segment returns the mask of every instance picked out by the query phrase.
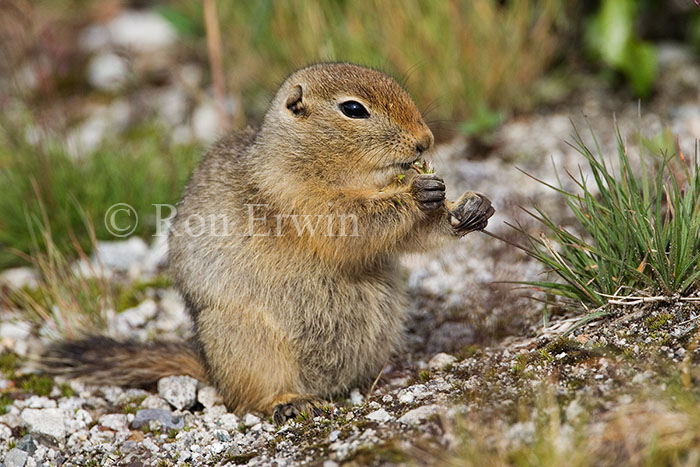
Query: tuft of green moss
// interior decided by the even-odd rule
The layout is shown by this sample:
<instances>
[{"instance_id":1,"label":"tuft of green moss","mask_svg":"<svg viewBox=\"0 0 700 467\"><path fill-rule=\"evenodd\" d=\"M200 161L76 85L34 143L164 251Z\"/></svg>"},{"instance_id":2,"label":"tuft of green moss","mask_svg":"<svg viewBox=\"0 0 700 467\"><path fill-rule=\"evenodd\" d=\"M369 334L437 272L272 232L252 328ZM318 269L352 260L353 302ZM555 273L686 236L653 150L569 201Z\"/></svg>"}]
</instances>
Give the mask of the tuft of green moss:
<instances>
[{"instance_id":1,"label":"tuft of green moss","mask_svg":"<svg viewBox=\"0 0 700 467\"><path fill-rule=\"evenodd\" d=\"M516 373L522 373L529 362L529 358L527 354L522 353L517 355L515 359L516 361L514 365L512 367L512 371Z\"/></svg>"},{"instance_id":2,"label":"tuft of green moss","mask_svg":"<svg viewBox=\"0 0 700 467\"><path fill-rule=\"evenodd\" d=\"M126 414L135 414L138 410L139 407L138 404L130 403L126 403L122 408L122 412Z\"/></svg>"},{"instance_id":3,"label":"tuft of green moss","mask_svg":"<svg viewBox=\"0 0 700 467\"><path fill-rule=\"evenodd\" d=\"M469 345L462 348L455 354L459 362L465 359L474 357L478 355L481 351L480 347L476 345Z\"/></svg>"},{"instance_id":4,"label":"tuft of green moss","mask_svg":"<svg viewBox=\"0 0 700 467\"><path fill-rule=\"evenodd\" d=\"M75 393L71 387L67 384L64 383L59 386L62 395L67 398L74 397Z\"/></svg>"},{"instance_id":5,"label":"tuft of green moss","mask_svg":"<svg viewBox=\"0 0 700 467\"><path fill-rule=\"evenodd\" d=\"M116 301L116 311L121 312L125 310L136 306L142 302L146 297L146 291L150 289L162 289L170 287L172 285L172 281L165 275L158 275L149 280L145 281L137 282L122 290L118 294Z\"/></svg>"},{"instance_id":6,"label":"tuft of green moss","mask_svg":"<svg viewBox=\"0 0 700 467\"><path fill-rule=\"evenodd\" d=\"M179 431L180 430L174 429L170 429L168 433L168 438L166 439L170 442L176 441L175 440L177 435Z\"/></svg>"},{"instance_id":7,"label":"tuft of green moss","mask_svg":"<svg viewBox=\"0 0 700 467\"><path fill-rule=\"evenodd\" d=\"M4 352L0 354L0 370L8 376L12 376L19 365L19 357L15 353L11 352Z\"/></svg>"},{"instance_id":8,"label":"tuft of green moss","mask_svg":"<svg viewBox=\"0 0 700 467\"><path fill-rule=\"evenodd\" d=\"M655 316L651 316L646 319L646 324L650 331L656 331L662 328L668 321L672 319L672 315L668 313L663 312Z\"/></svg>"},{"instance_id":9,"label":"tuft of green moss","mask_svg":"<svg viewBox=\"0 0 700 467\"><path fill-rule=\"evenodd\" d=\"M34 374L31 374L20 378L15 382L18 382L20 387L26 392L41 396L49 396L54 385L53 379L47 376Z\"/></svg>"},{"instance_id":10,"label":"tuft of green moss","mask_svg":"<svg viewBox=\"0 0 700 467\"><path fill-rule=\"evenodd\" d=\"M1 394L3 395L0 395L0 415L4 415L7 411L7 406L12 404L13 400L9 398L9 396L5 394Z\"/></svg>"}]
</instances>

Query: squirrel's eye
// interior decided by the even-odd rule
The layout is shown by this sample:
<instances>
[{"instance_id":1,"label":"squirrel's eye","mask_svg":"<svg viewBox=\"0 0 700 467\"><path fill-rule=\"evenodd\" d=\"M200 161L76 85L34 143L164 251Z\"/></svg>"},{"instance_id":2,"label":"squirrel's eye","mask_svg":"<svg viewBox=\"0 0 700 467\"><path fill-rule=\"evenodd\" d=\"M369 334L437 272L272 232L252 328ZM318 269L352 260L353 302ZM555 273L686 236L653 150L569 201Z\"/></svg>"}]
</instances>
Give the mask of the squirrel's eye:
<instances>
[{"instance_id":1,"label":"squirrel's eye","mask_svg":"<svg viewBox=\"0 0 700 467\"><path fill-rule=\"evenodd\" d=\"M355 101L347 101L338 105L343 114L349 118L358 119L368 118L370 116L368 112L363 105Z\"/></svg>"}]
</instances>

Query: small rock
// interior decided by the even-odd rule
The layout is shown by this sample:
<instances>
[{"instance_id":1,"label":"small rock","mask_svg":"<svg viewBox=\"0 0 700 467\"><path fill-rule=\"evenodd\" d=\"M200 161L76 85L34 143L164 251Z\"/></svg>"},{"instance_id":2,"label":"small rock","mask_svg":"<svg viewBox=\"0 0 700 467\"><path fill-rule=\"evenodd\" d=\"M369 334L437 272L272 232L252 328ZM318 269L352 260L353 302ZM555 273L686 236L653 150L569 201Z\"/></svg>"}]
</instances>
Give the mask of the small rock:
<instances>
[{"instance_id":1,"label":"small rock","mask_svg":"<svg viewBox=\"0 0 700 467\"><path fill-rule=\"evenodd\" d=\"M526 422L519 422L514 424L507 428L503 436L516 446L524 444L528 445L533 442L535 434L535 425L531 420Z\"/></svg>"},{"instance_id":2,"label":"small rock","mask_svg":"<svg viewBox=\"0 0 700 467\"><path fill-rule=\"evenodd\" d=\"M140 428L142 425L150 423L152 421L157 421L161 423L164 428L168 430L173 429L182 429L184 426L184 419L181 417L174 417L170 411L165 409L144 409L137 412L131 425L134 428Z\"/></svg>"},{"instance_id":3,"label":"small rock","mask_svg":"<svg viewBox=\"0 0 700 467\"><path fill-rule=\"evenodd\" d=\"M131 48L141 52L153 52L170 46L176 41L177 35L171 24L160 15L155 12L127 10L111 21L108 25L111 40L118 46Z\"/></svg>"},{"instance_id":4,"label":"small rock","mask_svg":"<svg viewBox=\"0 0 700 467\"><path fill-rule=\"evenodd\" d=\"M411 392L407 391L403 391L399 394L398 398L399 402L406 404L410 404L415 400L415 396Z\"/></svg>"},{"instance_id":5,"label":"small rock","mask_svg":"<svg viewBox=\"0 0 700 467\"><path fill-rule=\"evenodd\" d=\"M30 267L20 267L18 268L14 268L6 269L0 273L0 285L5 285L12 289L20 289L24 287L32 289L38 287L38 282L37 275L34 269Z\"/></svg>"},{"instance_id":6,"label":"small rock","mask_svg":"<svg viewBox=\"0 0 700 467\"><path fill-rule=\"evenodd\" d=\"M47 409L24 409L21 414L22 420L28 427L31 434L47 439L51 442L60 442L64 441L66 435L65 424L65 415L62 410L55 408L49 408Z\"/></svg>"},{"instance_id":7,"label":"small rock","mask_svg":"<svg viewBox=\"0 0 700 467\"><path fill-rule=\"evenodd\" d=\"M89 117L73 128L66 137L66 146L70 154L74 159L78 159L95 151L104 138L108 130L114 130L113 125L104 115L96 114ZM98 273L90 271L90 275ZM104 69L105 72L110 70Z\"/></svg>"},{"instance_id":8,"label":"small rock","mask_svg":"<svg viewBox=\"0 0 700 467\"><path fill-rule=\"evenodd\" d=\"M213 104L206 103L197 107L194 111L192 117L192 122L193 132L196 138L202 141L210 143L216 140L220 133L218 114L216 109Z\"/></svg>"},{"instance_id":9,"label":"small rock","mask_svg":"<svg viewBox=\"0 0 700 467\"><path fill-rule=\"evenodd\" d=\"M0 325L0 339L12 339L16 341L28 339L31 331L31 327L29 323L22 321L18 322L5 322Z\"/></svg>"},{"instance_id":10,"label":"small rock","mask_svg":"<svg viewBox=\"0 0 700 467\"><path fill-rule=\"evenodd\" d=\"M162 119L168 122L173 126L180 124L185 120L187 110L188 110L187 94L181 86L168 88L160 94L156 96L156 104L159 115Z\"/></svg>"},{"instance_id":11,"label":"small rock","mask_svg":"<svg viewBox=\"0 0 700 467\"><path fill-rule=\"evenodd\" d=\"M127 62L123 57L111 52L105 52L97 55L92 58L88 64L87 71L87 81L95 88L102 91L113 92L118 91L126 83L129 70L129 66Z\"/></svg>"},{"instance_id":12,"label":"small rock","mask_svg":"<svg viewBox=\"0 0 700 467\"><path fill-rule=\"evenodd\" d=\"M163 431L164 429L163 424L158 420L151 420L148 424L148 430L151 432L159 431Z\"/></svg>"},{"instance_id":13,"label":"small rock","mask_svg":"<svg viewBox=\"0 0 700 467\"><path fill-rule=\"evenodd\" d=\"M115 331L124 334L131 334L132 329L143 327L147 322L156 316L158 309L157 304L151 299L146 299L135 307L127 309L122 312L115 315L114 318L114 323Z\"/></svg>"},{"instance_id":14,"label":"small rock","mask_svg":"<svg viewBox=\"0 0 700 467\"><path fill-rule=\"evenodd\" d=\"M126 398L123 387L113 386L102 386L101 391L103 396L106 401L113 405L118 405L126 402Z\"/></svg>"},{"instance_id":15,"label":"small rock","mask_svg":"<svg viewBox=\"0 0 700 467\"><path fill-rule=\"evenodd\" d=\"M36 451L37 447L31 435L26 435L17 442L16 447L17 448L28 453L29 455L33 455Z\"/></svg>"},{"instance_id":16,"label":"small rock","mask_svg":"<svg viewBox=\"0 0 700 467\"><path fill-rule=\"evenodd\" d=\"M141 403L141 407L145 409L169 409L170 407L168 403L160 397L155 395L148 395Z\"/></svg>"},{"instance_id":17,"label":"small rock","mask_svg":"<svg viewBox=\"0 0 700 467\"><path fill-rule=\"evenodd\" d=\"M68 417L65 424L67 433L73 433L78 431L83 430L89 427L93 421L92 417L89 412L83 409L79 409L74 411L72 417Z\"/></svg>"},{"instance_id":18,"label":"small rock","mask_svg":"<svg viewBox=\"0 0 700 467\"><path fill-rule=\"evenodd\" d=\"M244 419L244 422L247 427L251 427L261 422L260 418L254 415L249 413L248 415L247 413Z\"/></svg>"},{"instance_id":19,"label":"small rock","mask_svg":"<svg viewBox=\"0 0 700 467\"><path fill-rule=\"evenodd\" d=\"M193 406L196 400L196 393L198 381L192 377L186 376L172 376L163 378L158 381L158 391L160 396L167 401L174 407L179 410L187 409Z\"/></svg>"},{"instance_id":20,"label":"small rock","mask_svg":"<svg viewBox=\"0 0 700 467\"><path fill-rule=\"evenodd\" d=\"M566 416L569 423L575 422L581 414L585 413L585 409L581 405L578 400L579 399L575 399L566 407L565 412Z\"/></svg>"},{"instance_id":21,"label":"small rock","mask_svg":"<svg viewBox=\"0 0 700 467\"><path fill-rule=\"evenodd\" d=\"M82 49L88 51L94 51L112 45L144 53L154 52L165 48L173 44L177 38L174 28L161 16L153 12L145 11L126 10L111 21L106 25L94 25L86 28L80 36L79 43Z\"/></svg>"},{"instance_id":22,"label":"small rock","mask_svg":"<svg viewBox=\"0 0 700 467\"><path fill-rule=\"evenodd\" d=\"M442 407L438 405L427 405L409 411L399 418L398 421L407 424L418 424L442 410Z\"/></svg>"},{"instance_id":23,"label":"small rock","mask_svg":"<svg viewBox=\"0 0 700 467\"><path fill-rule=\"evenodd\" d=\"M357 405L361 404L364 400L363 396L360 392L358 388L353 388L350 394L350 399L353 405Z\"/></svg>"},{"instance_id":24,"label":"small rock","mask_svg":"<svg viewBox=\"0 0 700 467\"><path fill-rule=\"evenodd\" d=\"M385 422L391 420L393 417L384 409L382 408L377 410L366 415L366 418L375 421L381 422Z\"/></svg>"},{"instance_id":25,"label":"small rock","mask_svg":"<svg viewBox=\"0 0 700 467\"><path fill-rule=\"evenodd\" d=\"M423 399L431 395L431 391L423 384L417 384L417 385L412 386L411 391L413 395L416 399Z\"/></svg>"},{"instance_id":26,"label":"small rock","mask_svg":"<svg viewBox=\"0 0 700 467\"><path fill-rule=\"evenodd\" d=\"M159 317L155 322L156 328L160 331L167 333L173 332L180 328L185 329L189 327L190 319L184 303L182 299L177 293L172 290L166 290L163 295L159 303L161 311Z\"/></svg>"},{"instance_id":27,"label":"small rock","mask_svg":"<svg viewBox=\"0 0 700 467\"><path fill-rule=\"evenodd\" d=\"M85 399L77 396L67 398L63 398L59 400L58 407L59 408L68 412L74 412L82 407L86 403Z\"/></svg>"},{"instance_id":28,"label":"small rock","mask_svg":"<svg viewBox=\"0 0 700 467\"><path fill-rule=\"evenodd\" d=\"M428 365L431 370L441 370L450 365L453 365L457 360L457 358L453 356L446 353L438 353L429 361Z\"/></svg>"},{"instance_id":29,"label":"small rock","mask_svg":"<svg viewBox=\"0 0 700 467\"><path fill-rule=\"evenodd\" d=\"M96 425L89 430L90 438L89 438L91 443L96 444L112 443L115 438L115 432Z\"/></svg>"},{"instance_id":30,"label":"small rock","mask_svg":"<svg viewBox=\"0 0 700 467\"><path fill-rule=\"evenodd\" d=\"M337 441L341 433L341 431L339 430L333 430L329 435L329 442L333 443L333 442Z\"/></svg>"},{"instance_id":31,"label":"small rock","mask_svg":"<svg viewBox=\"0 0 700 467\"><path fill-rule=\"evenodd\" d=\"M46 409L47 408L56 408L57 406L56 401L47 397L33 395L24 401L23 407L28 408Z\"/></svg>"},{"instance_id":32,"label":"small rock","mask_svg":"<svg viewBox=\"0 0 700 467\"><path fill-rule=\"evenodd\" d=\"M127 418L126 414L107 414L100 417L98 421L99 425L106 427L115 431L123 431L128 429Z\"/></svg>"},{"instance_id":33,"label":"small rock","mask_svg":"<svg viewBox=\"0 0 700 467\"><path fill-rule=\"evenodd\" d=\"M212 407L223 403L222 399L214 387L210 386L205 386L198 391L197 400L207 409Z\"/></svg>"},{"instance_id":34,"label":"small rock","mask_svg":"<svg viewBox=\"0 0 700 467\"><path fill-rule=\"evenodd\" d=\"M204 408L204 421L207 423L214 423L227 413L227 408L223 405L216 405L209 408Z\"/></svg>"},{"instance_id":35,"label":"small rock","mask_svg":"<svg viewBox=\"0 0 700 467\"><path fill-rule=\"evenodd\" d=\"M98 241L95 255L99 261L105 268L126 272L129 270L132 265L137 264L142 261L148 252L148 247L144 240L139 237L134 236L124 241Z\"/></svg>"},{"instance_id":36,"label":"small rock","mask_svg":"<svg viewBox=\"0 0 700 467\"><path fill-rule=\"evenodd\" d=\"M218 421L219 425L223 428L227 430L236 430L240 422L239 418L234 414L228 413L221 416Z\"/></svg>"},{"instance_id":37,"label":"small rock","mask_svg":"<svg viewBox=\"0 0 700 467\"><path fill-rule=\"evenodd\" d=\"M26 462L28 457L28 453L24 451L17 448L13 448L6 454L5 459L5 467L23 467Z\"/></svg>"},{"instance_id":38,"label":"small rock","mask_svg":"<svg viewBox=\"0 0 700 467\"><path fill-rule=\"evenodd\" d=\"M155 273L159 270L167 267L168 263L168 246L167 223L165 218L157 218L156 221L163 224L163 232L156 231L154 235L155 239L150 246L145 258L143 260L143 270ZM166 216L170 214L167 210L167 206L165 206L162 215ZM155 211L158 215L158 210Z\"/></svg>"},{"instance_id":39,"label":"small rock","mask_svg":"<svg viewBox=\"0 0 700 467\"><path fill-rule=\"evenodd\" d=\"M15 413L7 413L0 416L0 423L4 424L13 429L18 427L22 425L23 423L22 419ZM9 405L5 408L9 410L12 408L16 409L13 405Z\"/></svg>"}]
</instances>

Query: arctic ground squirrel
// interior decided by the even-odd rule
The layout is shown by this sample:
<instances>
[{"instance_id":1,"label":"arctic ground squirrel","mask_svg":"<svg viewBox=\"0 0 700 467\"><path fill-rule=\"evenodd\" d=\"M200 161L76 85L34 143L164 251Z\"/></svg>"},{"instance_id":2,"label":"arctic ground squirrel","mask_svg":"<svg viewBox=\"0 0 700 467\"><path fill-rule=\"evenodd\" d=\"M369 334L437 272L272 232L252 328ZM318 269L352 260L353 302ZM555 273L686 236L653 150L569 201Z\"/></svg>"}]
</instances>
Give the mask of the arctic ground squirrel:
<instances>
[{"instance_id":1,"label":"arctic ground squirrel","mask_svg":"<svg viewBox=\"0 0 700 467\"><path fill-rule=\"evenodd\" d=\"M249 129L226 136L208 151L187 185L171 229L169 241L170 271L195 324L191 342L126 342L99 335L55 343L44 355L48 371L95 382L147 387L165 376L186 374L215 385L229 410L240 413L255 411L271 414L278 424L301 413L318 414L327 400L372 381L401 345L406 303L398 262L401 253L422 251L456 240L470 232L484 229L494 210L486 196L469 191L454 202L446 200L443 179L427 170L423 158L433 145L434 137L408 93L393 79L376 70L345 63L319 63L290 74L278 90L258 130Z\"/></svg>"}]
</instances>

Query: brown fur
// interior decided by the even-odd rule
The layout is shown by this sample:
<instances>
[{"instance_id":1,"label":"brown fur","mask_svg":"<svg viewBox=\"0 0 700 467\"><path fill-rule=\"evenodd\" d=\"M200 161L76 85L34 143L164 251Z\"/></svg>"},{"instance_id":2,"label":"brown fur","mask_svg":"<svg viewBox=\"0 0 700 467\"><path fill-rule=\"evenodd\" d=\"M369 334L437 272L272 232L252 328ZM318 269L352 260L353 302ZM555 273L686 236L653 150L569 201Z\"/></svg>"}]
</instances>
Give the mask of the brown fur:
<instances>
[{"instance_id":1,"label":"brown fur","mask_svg":"<svg viewBox=\"0 0 700 467\"><path fill-rule=\"evenodd\" d=\"M409 96L394 80L379 72L348 64L319 64L295 72L282 84L258 132L249 130L224 138L208 152L193 176L180 203L170 239L171 274L191 307L200 349L211 382L216 385L230 410L274 412L278 421L301 410L317 410L319 398L332 397L373 379L401 344L405 304L396 260L399 253L426 249L484 227L493 210L486 198L468 192L456 203L444 202L444 185L435 175L418 175L405 167L433 145L433 136ZM324 218L323 234L299 233L286 222L282 236L275 235L279 220L274 215L305 215L312 219ZM189 235L186 229L193 218L227 219L229 235ZM333 236L326 235L325 218L339 219L343 214L357 220L357 235L338 236L341 226L332 224ZM362 103L371 114L368 119L352 119L340 113L338 105L348 99ZM253 216L266 218L250 223L251 205L266 205ZM400 173L406 177L401 183L396 179Z\"/></svg>"}]
</instances>

